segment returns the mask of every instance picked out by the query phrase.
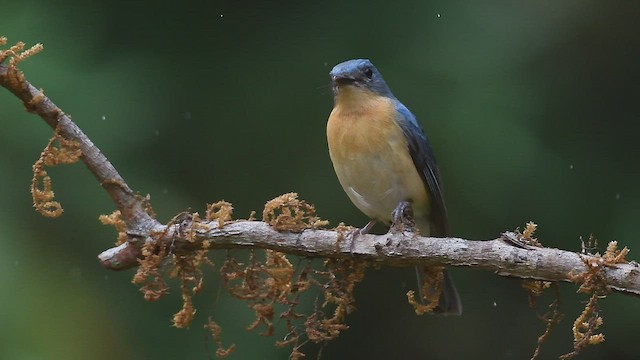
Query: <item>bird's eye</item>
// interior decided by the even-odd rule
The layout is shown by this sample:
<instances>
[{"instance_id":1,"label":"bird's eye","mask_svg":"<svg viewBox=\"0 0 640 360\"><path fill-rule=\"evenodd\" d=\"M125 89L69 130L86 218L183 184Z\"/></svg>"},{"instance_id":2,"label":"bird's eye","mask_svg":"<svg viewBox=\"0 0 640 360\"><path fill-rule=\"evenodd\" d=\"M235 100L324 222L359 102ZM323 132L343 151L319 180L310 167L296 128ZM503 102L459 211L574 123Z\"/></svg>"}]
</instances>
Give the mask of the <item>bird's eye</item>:
<instances>
[{"instance_id":1,"label":"bird's eye","mask_svg":"<svg viewBox=\"0 0 640 360\"><path fill-rule=\"evenodd\" d=\"M364 73L365 75L368 79L372 79L373 73L373 72L371 68L366 68L368 69L365 69Z\"/></svg>"}]
</instances>

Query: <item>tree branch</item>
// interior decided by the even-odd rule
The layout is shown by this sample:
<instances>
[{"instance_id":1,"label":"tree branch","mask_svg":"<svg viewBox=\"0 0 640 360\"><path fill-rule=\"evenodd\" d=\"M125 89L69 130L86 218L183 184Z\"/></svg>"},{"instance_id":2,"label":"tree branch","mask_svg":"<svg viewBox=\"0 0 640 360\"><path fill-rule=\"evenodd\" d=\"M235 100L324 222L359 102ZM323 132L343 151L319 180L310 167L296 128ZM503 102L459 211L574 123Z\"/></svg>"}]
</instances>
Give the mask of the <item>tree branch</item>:
<instances>
[{"instance_id":1,"label":"tree branch","mask_svg":"<svg viewBox=\"0 0 640 360\"><path fill-rule=\"evenodd\" d=\"M128 229L132 232L142 234L147 233L152 229L160 224L147 213L145 200L134 193L110 162L79 127L67 115L39 90L26 80L16 66L19 61L4 64L0 60L0 85L6 88L22 101L27 111L37 114L61 136L68 140L78 143L82 154L81 159L110 196L116 207L120 211ZM4 60L5 54L2 54Z\"/></svg>"},{"instance_id":2,"label":"tree branch","mask_svg":"<svg viewBox=\"0 0 640 360\"><path fill-rule=\"evenodd\" d=\"M456 238L440 238L422 237L409 233L391 233L383 235L359 235L352 247L346 232L308 229L300 233L275 231L269 224L258 221L239 221L226 224L220 229L216 221L205 223L206 227L198 226L195 238L189 240L182 236L192 225L191 220L185 220L179 224L170 225L157 240L176 252L191 251L202 248L205 242L208 249L261 248L307 257L359 259L389 266L439 265L462 266L487 270L503 276L550 281L572 281L570 275L587 271L585 260L594 256L550 248L522 248L514 246L502 238L484 241L475 241ZM631 294L640 295L640 268L636 262L608 267L604 270L608 287L612 290ZM114 260L122 266L126 264L119 258L128 245L124 244L100 253L99 258L104 267L111 268Z\"/></svg>"},{"instance_id":3,"label":"tree branch","mask_svg":"<svg viewBox=\"0 0 640 360\"><path fill-rule=\"evenodd\" d=\"M557 249L543 248L517 247L501 239L486 241L474 241L455 238L426 238L400 232L386 235L360 235L352 248L343 231L305 230L299 233L277 231L264 222L250 221L231 222L218 229L218 222L197 222L190 218L163 226L149 214L147 200L135 194L109 161L71 119L39 90L26 81L16 66L18 62L38 51L15 54L23 49L17 45L0 54L0 85L8 89L23 102L27 110L38 115L61 136L78 143L82 153L82 160L110 196L122 216L126 229L127 241L100 254L98 259L107 268L117 270L136 266L141 255L141 247L145 244L156 242L164 245L174 253L201 249L262 248L309 257L354 258L392 266L435 265L465 266L493 271L499 275L551 281L572 281L572 275L587 272L590 266L598 266L596 262L589 262L595 257ZM613 264L602 262L602 273L609 289L632 294L640 295L640 269L637 263ZM11 61L8 65L1 63L11 55L19 61ZM185 236L188 231L192 236Z\"/></svg>"}]
</instances>

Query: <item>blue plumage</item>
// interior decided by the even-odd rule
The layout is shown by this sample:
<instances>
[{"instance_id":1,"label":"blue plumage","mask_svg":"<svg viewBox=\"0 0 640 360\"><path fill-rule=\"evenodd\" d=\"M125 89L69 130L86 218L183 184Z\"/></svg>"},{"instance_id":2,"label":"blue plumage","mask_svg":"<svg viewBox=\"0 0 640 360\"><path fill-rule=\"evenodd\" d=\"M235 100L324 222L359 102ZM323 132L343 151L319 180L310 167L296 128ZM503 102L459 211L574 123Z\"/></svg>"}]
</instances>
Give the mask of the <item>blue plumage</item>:
<instances>
[{"instance_id":1,"label":"blue plumage","mask_svg":"<svg viewBox=\"0 0 640 360\"><path fill-rule=\"evenodd\" d=\"M327 124L327 135L330 155L339 181L352 202L364 213L374 220L390 223L392 211L402 202L410 202L414 211L414 220L422 235L443 237L448 235L448 222L438 167L427 138L414 116L392 93L376 67L367 59L355 59L338 64L330 71L335 103ZM445 271L443 286L438 307L435 311L442 314L461 314L462 308L455 286ZM422 268L417 268L419 283L422 272Z\"/></svg>"}]
</instances>

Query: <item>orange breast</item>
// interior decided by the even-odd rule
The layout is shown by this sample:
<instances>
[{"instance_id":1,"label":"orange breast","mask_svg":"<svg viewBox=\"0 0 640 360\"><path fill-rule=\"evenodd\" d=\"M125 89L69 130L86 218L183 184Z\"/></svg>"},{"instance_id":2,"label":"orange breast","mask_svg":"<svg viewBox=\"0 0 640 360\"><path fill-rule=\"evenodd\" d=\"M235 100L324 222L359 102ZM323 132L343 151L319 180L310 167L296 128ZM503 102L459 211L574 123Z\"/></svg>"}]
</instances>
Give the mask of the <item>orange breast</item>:
<instances>
[{"instance_id":1,"label":"orange breast","mask_svg":"<svg viewBox=\"0 0 640 360\"><path fill-rule=\"evenodd\" d=\"M427 190L412 161L404 134L395 119L396 113L394 104L391 99L356 89L348 96L337 101L327 123L327 135L330 155L338 178L344 190L355 205L368 216L389 223L391 218L391 213L400 201L412 201L416 220L428 217L429 200ZM422 233L428 234L428 229L422 229L425 225L421 227Z\"/></svg>"}]
</instances>

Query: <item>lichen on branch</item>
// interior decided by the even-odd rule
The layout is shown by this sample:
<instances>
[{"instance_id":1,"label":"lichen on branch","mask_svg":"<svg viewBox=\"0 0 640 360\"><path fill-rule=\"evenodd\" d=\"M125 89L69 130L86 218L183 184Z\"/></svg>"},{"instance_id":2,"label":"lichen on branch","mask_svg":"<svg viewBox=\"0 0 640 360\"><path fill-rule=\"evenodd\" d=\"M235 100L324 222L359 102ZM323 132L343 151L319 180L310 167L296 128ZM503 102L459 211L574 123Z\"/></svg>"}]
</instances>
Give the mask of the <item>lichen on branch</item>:
<instances>
[{"instance_id":1,"label":"lichen on branch","mask_svg":"<svg viewBox=\"0 0 640 360\"><path fill-rule=\"evenodd\" d=\"M314 206L304 201L298 199L298 194L293 192L284 194L273 199L266 203L263 212L263 221L267 223L277 230L282 231L299 232L308 229L318 229L328 225L328 221L323 220L318 217Z\"/></svg>"},{"instance_id":2,"label":"lichen on branch","mask_svg":"<svg viewBox=\"0 0 640 360\"><path fill-rule=\"evenodd\" d=\"M80 144L76 141L65 139L56 131L43 151L38 159L33 166L33 176L31 184L31 190L33 201L33 205L40 214L47 217L59 217L63 212L62 206L59 202L54 200L55 195L52 186L52 181L46 170L47 167L53 167L62 164L71 164L77 162L82 154L80 148Z\"/></svg>"},{"instance_id":3,"label":"lichen on branch","mask_svg":"<svg viewBox=\"0 0 640 360\"><path fill-rule=\"evenodd\" d=\"M183 306L172 318L175 327L189 327L196 313L192 297L199 292L205 282L201 266L206 264L219 270L223 286L230 296L246 303L255 314L254 321L246 326L247 331L260 330L260 336L274 336L276 329L275 320L280 318L284 322L287 333L286 340L276 340L276 347L291 347L291 358L303 357L302 345L308 341L322 343L335 339L341 332L347 329L346 316L355 309L354 291L356 284L362 281L368 262L352 259L326 259L322 266L313 266L310 259L297 259L303 266L294 266L290 257L281 252L270 250L250 250L248 260L240 261L229 252L221 266L215 266L206 255L214 243L201 238L213 228L224 231L235 221L231 219L232 205L226 201L207 205L207 216L203 219L196 213L183 213L173 218L163 232L153 232L151 239L142 248L142 255L133 282L140 285L146 301L156 301L169 293L168 278L179 278ZM272 220L273 226L283 226L290 230L302 231L315 228L326 223L317 216L313 206L298 198L296 193L289 193L268 202L265 206L265 217ZM228 356L236 347L222 348L220 337L222 329L215 319L210 318L209 326L220 356ZM313 289L317 295L313 312L305 314L298 309L300 295ZM113 224L121 234L122 226L118 214L102 217L103 222ZM189 245L202 245L194 248Z\"/></svg>"},{"instance_id":4,"label":"lichen on branch","mask_svg":"<svg viewBox=\"0 0 640 360\"><path fill-rule=\"evenodd\" d=\"M14 92L19 90L25 88L25 81L23 73L17 67L18 64L30 57L37 54L43 50L43 45L39 43L24 51L25 43L22 42L18 42L6 50L0 50L0 64L9 59L6 74L3 74L3 85ZM7 37L0 37L0 46L5 46L7 43Z\"/></svg>"}]
</instances>

